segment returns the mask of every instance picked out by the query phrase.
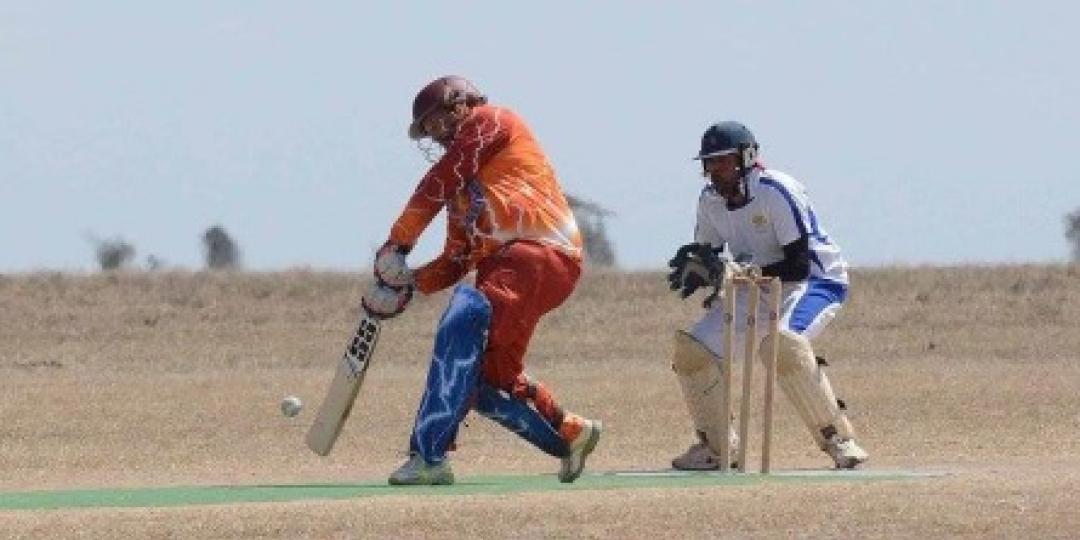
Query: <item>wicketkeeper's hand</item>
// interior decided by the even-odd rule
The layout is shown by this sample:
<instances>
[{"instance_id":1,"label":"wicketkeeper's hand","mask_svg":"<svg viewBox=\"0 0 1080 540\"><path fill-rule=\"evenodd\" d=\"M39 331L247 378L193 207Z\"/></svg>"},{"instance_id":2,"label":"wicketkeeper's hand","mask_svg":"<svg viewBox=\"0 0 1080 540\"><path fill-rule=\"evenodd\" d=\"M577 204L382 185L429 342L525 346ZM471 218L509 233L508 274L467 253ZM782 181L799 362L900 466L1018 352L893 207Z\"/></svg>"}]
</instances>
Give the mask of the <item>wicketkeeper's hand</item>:
<instances>
[{"instance_id":1,"label":"wicketkeeper's hand","mask_svg":"<svg viewBox=\"0 0 1080 540\"><path fill-rule=\"evenodd\" d=\"M687 298L703 286L708 286L719 277L713 269L708 267L702 259L696 256L697 244L689 244L680 248L674 257L669 261L668 266L672 269L667 278L671 290L677 292L681 298Z\"/></svg>"},{"instance_id":2,"label":"wicketkeeper's hand","mask_svg":"<svg viewBox=\"0 0 1080 540\"><path fill-rule=\"evenodd\" d=\"M681 298L685 299L702 287L711 287L711 291L704 299L703 306L708 309L720 295L724 282L735 277L760 277L761 269L752 263L749 257L737 257L733 259L729 253L718 251L708 244L692 243L681 246L667 265L673 269L667 277L671 290L677 291Z\"/></svg>"},{"instance_id":3,"label":"wicketkeeper's hand","mask_svg":"<svg viewBox=\"0 0 1080 540\"><path fill-rule=\"evenodd\" d=\"M396 316L403 312L413 297L414 289L412 285L397 287L376 280L369 291L362 297L362 308L373 317L380 319L388 319Z\"/></svg>"},{"instance_id":4,"label":"wicketkeeper's hand","mask_svg":"<svg viewBox=\"0 0 1080 540\"><path fill-rule=\"evenodd\" d=\"M670 289L678 292L681 298L687 298L700 288L710 286L714 288L714 292L719 290L725 276L725 264L717 255L710 244L690 243L679 248L674 257L669 261L668 265L672 270L667 277Z\"/></svg>"}]
</instances>

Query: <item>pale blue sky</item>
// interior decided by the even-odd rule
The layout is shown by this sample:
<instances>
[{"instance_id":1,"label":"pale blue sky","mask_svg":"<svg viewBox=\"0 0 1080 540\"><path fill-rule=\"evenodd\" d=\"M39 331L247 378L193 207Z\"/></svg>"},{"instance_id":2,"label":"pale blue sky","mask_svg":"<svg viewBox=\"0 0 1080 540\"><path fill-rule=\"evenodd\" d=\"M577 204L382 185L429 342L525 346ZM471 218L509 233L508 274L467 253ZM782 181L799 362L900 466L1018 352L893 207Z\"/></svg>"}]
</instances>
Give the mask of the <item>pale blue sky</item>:
<instances>
[{"instance_id":1,"label":"pale blue sky","mask_svg":"<svg viewBox=\"0 0 1080 540\"><path fill-rule=\"evenodd\" d=\"M202 266L199 234L218 222L238 239L248 269L273 270L299 266L351 270L365 266L427 164L405 135L412 97L429 79L451 72L469 76L496 102L522 112L548 151L567 191L606 205L619 214L608 223L622 267L661 268L673 249L689 238L701 179L693 156L702 130L713 120L736 118L755 130L768 163L806 183L824 224L855 266L1064 261L1068 255L1062 216L1080 206L1080 169L1071 155L1080 135L1078 5L1074 2L541 2L370 3L358 2L40 2L7 0L0 10L0 271L89 270L96 268L87 235L122 237L136 246L139 264L150 254L188 269ZM430 257L442 246L439 226L423 237L417 259Z\"/></svg>"}]
</instances>

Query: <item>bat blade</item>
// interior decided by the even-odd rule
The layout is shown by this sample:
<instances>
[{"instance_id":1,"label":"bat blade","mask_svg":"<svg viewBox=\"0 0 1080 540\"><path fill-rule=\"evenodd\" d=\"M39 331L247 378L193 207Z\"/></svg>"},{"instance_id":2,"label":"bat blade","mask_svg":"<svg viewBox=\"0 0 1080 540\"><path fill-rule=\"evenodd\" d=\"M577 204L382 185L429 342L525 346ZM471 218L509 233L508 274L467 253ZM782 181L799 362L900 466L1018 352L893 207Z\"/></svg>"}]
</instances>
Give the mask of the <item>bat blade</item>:
<instances>
[{"instance_id":1,"label":"bat blade","mask_svg":"<svg viewBox=\"0 0 1080 540\"><path fill-rule=\"evenodd\" d=\"M342 429L352 410L359 391L362 385L377 343L380 329L380 320L365 314L361 318L359 325L343 356L337 364L335 373L324 399L318 410L314 421L306 435L306 444L312 451L321 456L325 456L330 453Z\"/></svg>"}]
</instances>

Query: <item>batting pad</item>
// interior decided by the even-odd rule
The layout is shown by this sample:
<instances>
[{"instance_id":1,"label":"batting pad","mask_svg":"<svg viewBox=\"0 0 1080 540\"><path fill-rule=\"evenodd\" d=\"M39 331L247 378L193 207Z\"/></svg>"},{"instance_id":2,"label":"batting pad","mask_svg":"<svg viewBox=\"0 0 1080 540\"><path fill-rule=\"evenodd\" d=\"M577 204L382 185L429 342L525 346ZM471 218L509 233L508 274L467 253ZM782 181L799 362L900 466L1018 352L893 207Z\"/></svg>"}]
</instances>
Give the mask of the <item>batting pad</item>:
<instances>
[{"instance_id":1,"label":"batting pad","mask_svg":"<svg viewBox=\"0 0 1080 540\"><path fill-rule=\"evenodd\" d=\"M458 427L468 410L469 400L476 388L480 370L480 359L485 349L492 311L491 304L479 290L469 285L459 285L455 290L437 328L433 353L425 390L420 403L410 444L412 451L419 453L425 462L432 464L442 462L450 445L455 439Z\"/></svg>"},{"instance_id":2,"label":"batting pad","mask_svg":"<svg viewBox=\"0 0 1080 540\"><path fill-rule=\"evenodd\" d=\"M814 356L810 342L803 336L787 330L781 330L778 341L779 350L777 356L777 381L780 386L810 431L815 441L822 449L826 446L824 432L831 426L842 438L854 438L854 431L848 419L839 406L829 380ZM765 340L762 354L763 358L770 354L771 340Z\"/></svg>"},{"instance_id":3,"label":"batting pad","mask_svg":"<svg viewBox=\"0 0 1080 540\"><path fill-rule=\"evenodd\" d=\"M695 428L713 452L719 454L722 437L727 437L734 445L737 440L733 425L729 427L729 433L724 434L722 424L724 388L718 363L719 359L691 335L683 331L677 331L675 335L675 343L672 367L679 381L690 416ZM730 410L725 413L730 415Z\"/></svg>"},{"instance_id":4,"label":"batting pad","mask_svg":"<svg viewBox=\"0 0 1080 540\"><path fill-rule=\"evenodd\" d=\"M478 413L508 429L546 453L554 457L561 458L567 455L569 451L568 445L554 428L537 411L524 401L514 398L507 393L494 388L484 383L480 383L474 408Z\"/></svg>"}]
</instances>

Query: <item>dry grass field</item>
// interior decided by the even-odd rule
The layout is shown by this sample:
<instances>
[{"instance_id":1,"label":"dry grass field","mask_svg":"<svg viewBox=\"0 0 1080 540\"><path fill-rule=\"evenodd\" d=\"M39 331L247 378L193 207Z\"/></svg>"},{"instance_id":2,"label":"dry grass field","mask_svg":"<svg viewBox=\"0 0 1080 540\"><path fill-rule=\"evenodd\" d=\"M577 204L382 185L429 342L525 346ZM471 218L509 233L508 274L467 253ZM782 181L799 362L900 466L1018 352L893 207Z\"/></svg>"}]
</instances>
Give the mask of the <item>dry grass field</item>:
<instances>
[{"instance_id":1,"label":"dry grass field","mask_svg":"<svg viewBox=\"0 0 1080 540\"><path fill-rule=\"evenodd\" d=\"M430 497L401 494L365 499L156 508L0 511L0 538L451 538L478 537L552 538L805 537L896 538L1076 538L1080 530L1080 265L862 269L853 274L854 294L848 306L817 343L840 395L848 402L873 468L948 471L943 477L883 482L788 484ZM356 411L331 458L317 458L304 447L302 437L356 319L363 279L350 275L298 271L272 274L132 273L81 276L54 274L0 276L0 492L67 488L380 481L401 462L423 379L436 320L446 301L446 294L420 299L401 317L387 324ZM690 441L688 423L669 361L672 331L692 321L700 308L697 301L680 302L667 293L660 273L589 273L565 308L542 322L529 356L530 372L551 384L569 408L604 419L608 430L589 465L592 470L660 469ZM470 417L453 460L458 478L481 474L551 473L558 464L481 418ZM778 407L774 468L823 468L828 465L782 398ZM287 420L277 410L287 393L304 397L307 407L299 417Z\"/></svg>"}]
</instances>

